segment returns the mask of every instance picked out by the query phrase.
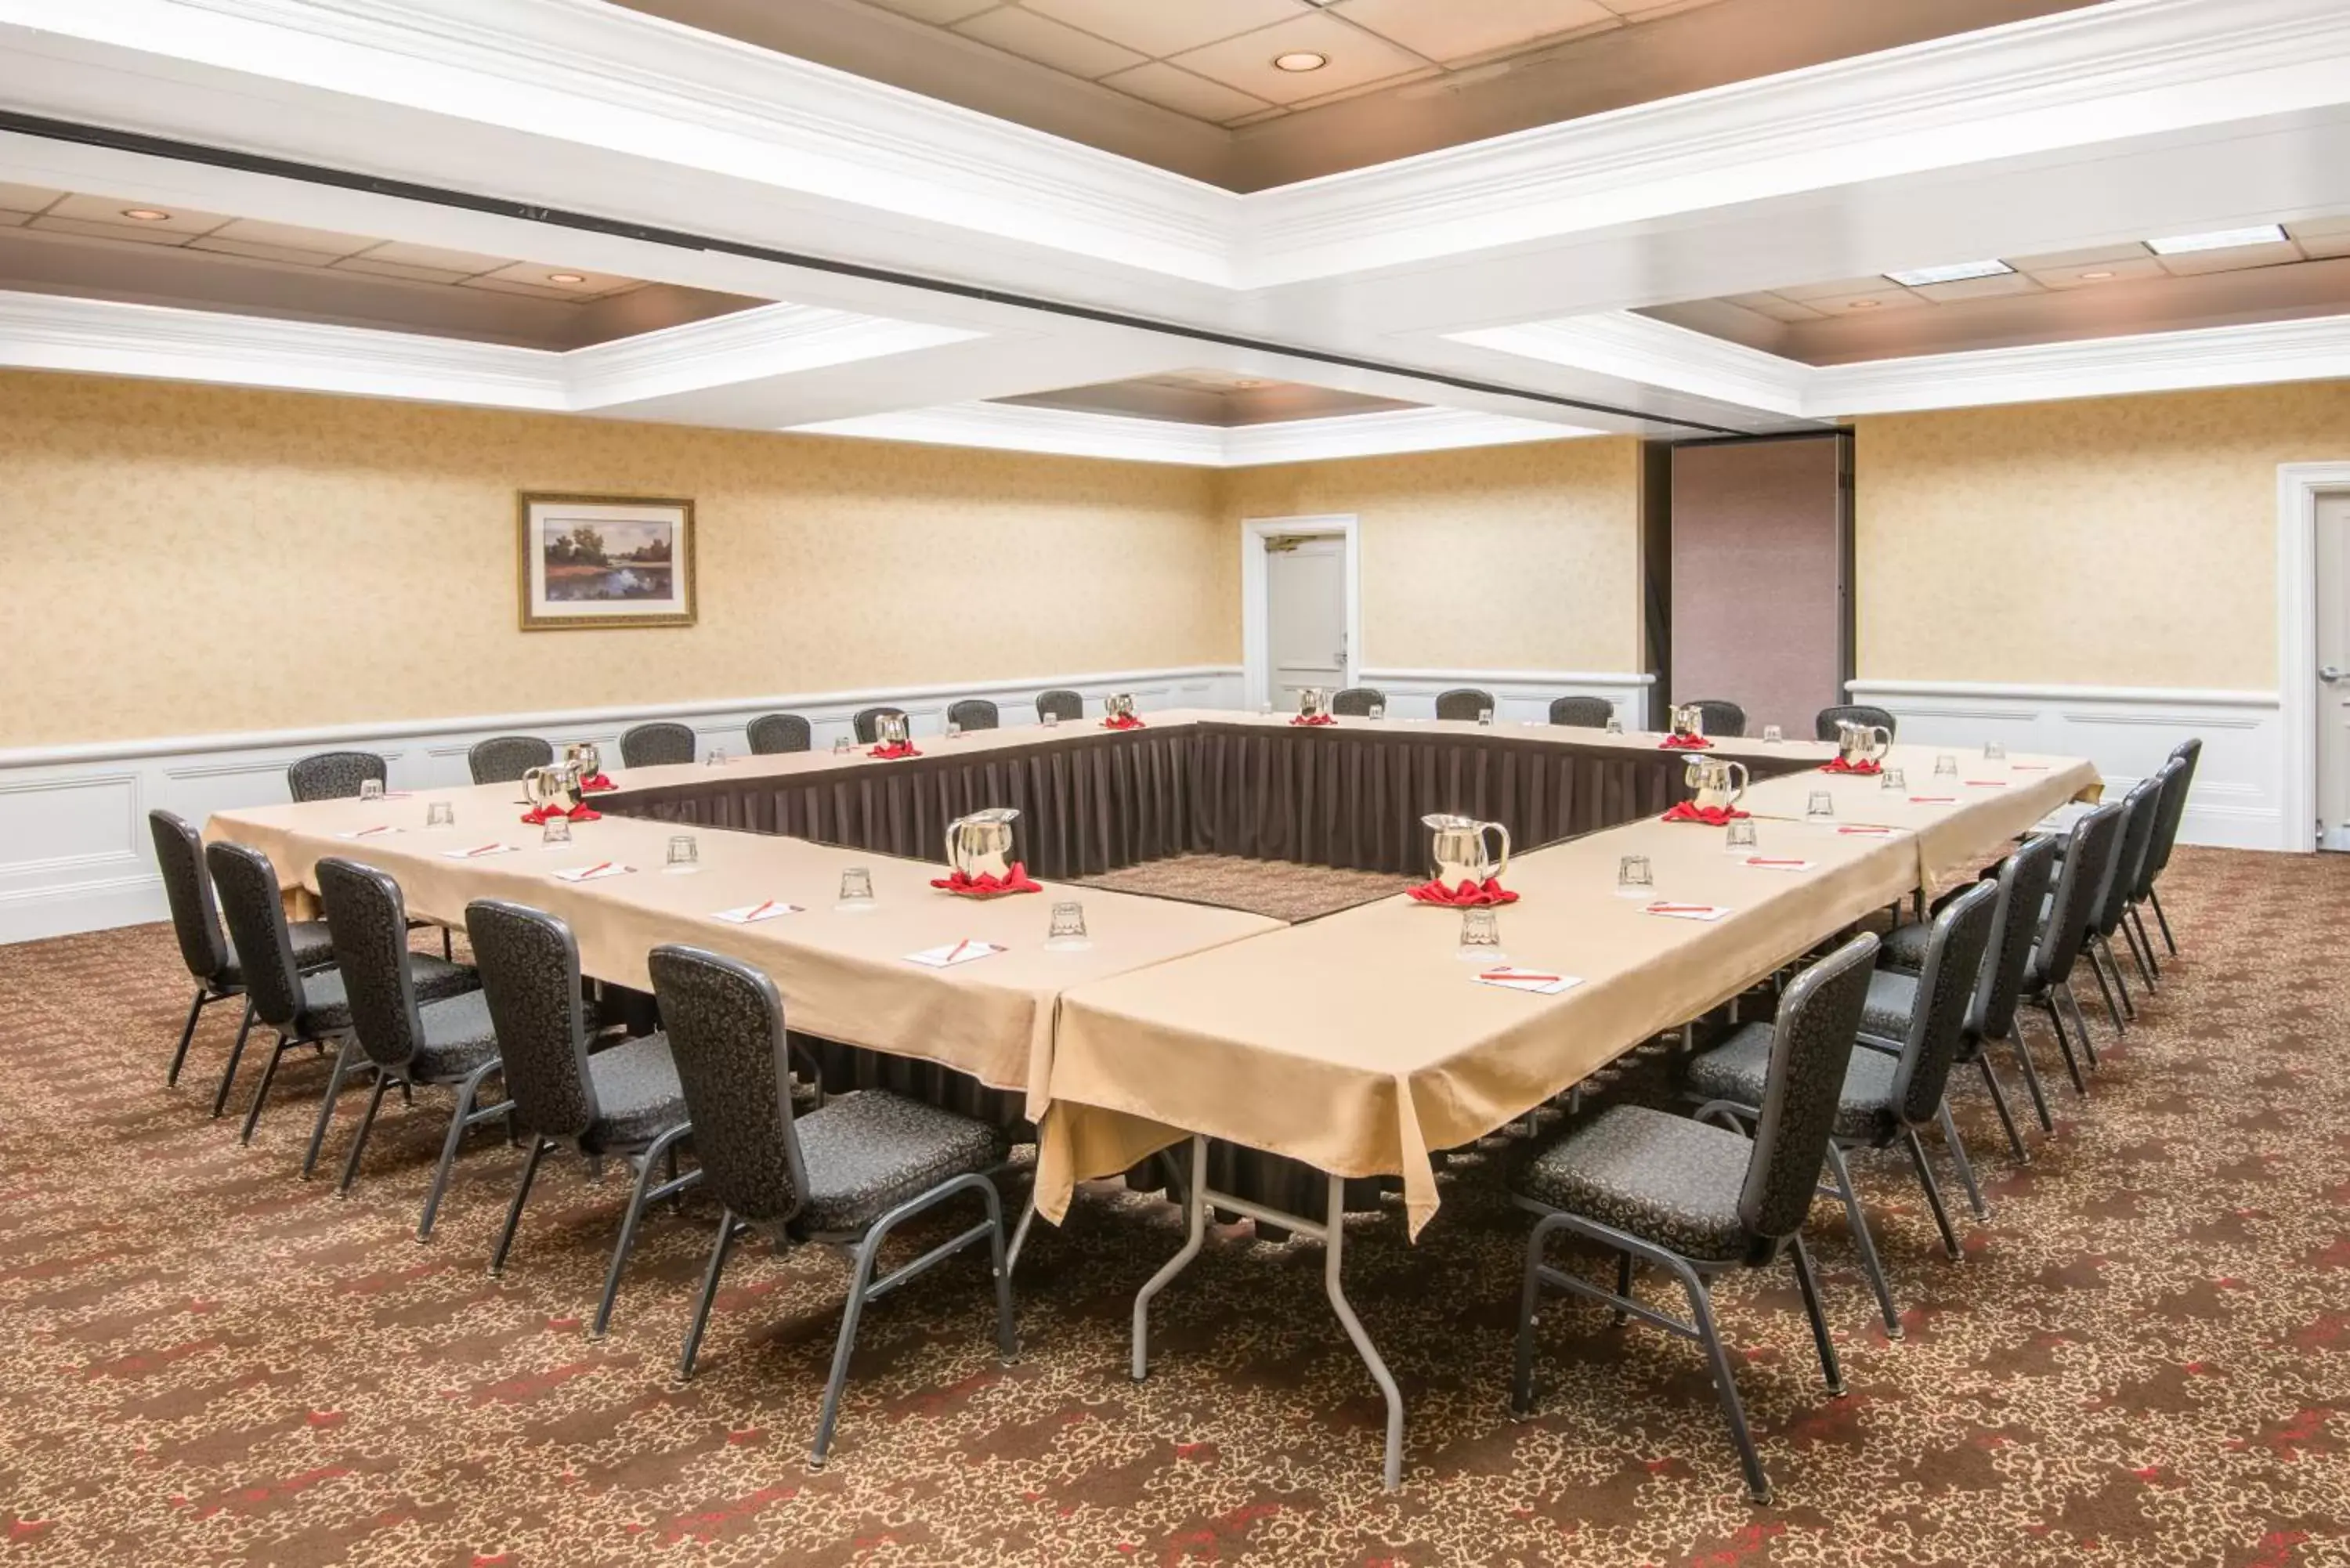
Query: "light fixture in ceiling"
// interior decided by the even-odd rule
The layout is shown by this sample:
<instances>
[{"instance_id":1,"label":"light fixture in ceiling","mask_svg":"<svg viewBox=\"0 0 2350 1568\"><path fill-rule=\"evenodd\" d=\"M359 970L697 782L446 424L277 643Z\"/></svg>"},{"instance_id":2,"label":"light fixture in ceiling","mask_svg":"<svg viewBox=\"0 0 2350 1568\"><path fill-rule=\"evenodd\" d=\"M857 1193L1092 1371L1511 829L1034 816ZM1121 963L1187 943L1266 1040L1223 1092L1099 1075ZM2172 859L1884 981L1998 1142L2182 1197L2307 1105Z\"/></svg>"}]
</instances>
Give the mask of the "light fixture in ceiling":
<instances>
[{"instance_id":1,"label":"light fixture in ceiling","mask_svg":"<svg viewBox=\"0 0 2350 1568\"><path fill-rule=\"evenodd\" d=\"M1871 298L1861 298L1849 301L1846 308L1856 310L1863 310L1878 308L1881 302Z\"/></svg>"},{"instance_id":2,"label":"light fixture in ceiling","mask_svg":"<svg viewBox=\"0 0 2350 1568\"><path fill-rule=\"evenodd\" d=\"M2261 225L2147 240L2147 247L2159 255L2171 255L2284 242L2287 236L2280 224Z\"/></svg>"},{"instance_id":3,"label":"light fixture in ceiling","mask_svg":"<svg viewBox=\"0 0 2350 1568\"><path fill-rule=\"evenodd\" d=\"M2015 270L2002 260L1988 259L1892 272L1883 275L1891 281L1908 287L1918 287L2012 274Z\"/></svg>"},{"instance_id":4,"label":"light fixture in ceiling","mask_svg":"<svg viewBox=\"0 0 2350 1568\"><path fill-rule=\"evenodd\" d=\"M1237 379L1232 384L1235 389L1259 389L1270 384L1263 379Z\"/></svg>"},{"instance_id":5,"label":"light fixture in ceiling","mask_svg":"<svg viewBox=\"0 0 2350 1568\"><path fill-rule=\"evenodd\" d=\"M2102 281L2113 278L2116 275L2111 270L2094 270L2083 272L2079 275L2082 281Z\"/></svg>"},{"instance_id":6,"label":"light fixture in ceiling","mask_svg":"<svg viewBox=\"0 0 2350 1568\"><path fill-rule=\"evenodd\" d=\"M121 215L136 222L148 223L168 221L172 214L163 210L142 207L135 207L122 210Z\"/></svg>"},{"instance_id":7,"label":"light fixture in ceiling","mask_svg":"<svg viewBox=\"0 0 2350 1568\"><path fill-rule=\"evenodd\" d=\"M559 285L577 285L587 281L584 275L569 272L556 272L547 275L549 282Z\"/></svg>"},{"instance_id":8,"label":"light fixture in ceiling","mask_svg":"<svg viewBox=\"0 0 2350 1568\"><path fill-rule=\"evenodd\" d=\"M1314 51L1291 51L1274 57L1271 62L1275 68L1288 73L1303 73L1321 69L1328 64L1328 56Z\"/></svg>"}]
</instances>

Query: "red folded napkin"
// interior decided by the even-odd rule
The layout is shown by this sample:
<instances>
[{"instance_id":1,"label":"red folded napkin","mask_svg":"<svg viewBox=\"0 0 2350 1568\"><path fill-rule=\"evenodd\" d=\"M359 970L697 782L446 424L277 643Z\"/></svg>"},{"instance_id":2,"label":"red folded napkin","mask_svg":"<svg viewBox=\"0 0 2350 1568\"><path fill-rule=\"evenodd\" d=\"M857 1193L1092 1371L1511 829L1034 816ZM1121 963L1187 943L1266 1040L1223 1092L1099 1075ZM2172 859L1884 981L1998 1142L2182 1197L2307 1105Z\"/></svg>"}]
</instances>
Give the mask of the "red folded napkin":
<instances>
[{"instance_id":1,"label":"red folded napkin","mask_svg":"<svg viewBox=\"0 0 2350 1568\"><path fill-rule=\"evenodd\" d=\"M1673 805L1659 820L1666 822L1688 822L1717 826L1723 826L1732 820L1749 817L1751 814L1733 808L1700 808L1693 802L1684 801Z\"/></svg>"},{"instance_id":2,"label":"red folded napkin","mask_svg":"<svg viewBox=\"0 0 2350 1568\"><path fill-rule=\"evenodd\" d=\"M574 822L590 822L601 820L603 816L584 803L571 809L568 814L569 819Z\"/></svg>"},{"instance_id":3,"label":"red folded napkin","mask_svg":"<svg viewBox=\"0 0 2350 1568\"><path fill-rule=\"evenodd\" d=\"M870 757L886 760L894 760L917 756L921 754L909 741L872 747L868 753Z\"/></svg>"},{"instance_id":4,"label":"red folded napkin","mask_svg":"<svg viewBox=\"0 0 2350 1568\"><path fill-rule=\"evenodd\" d=\"M528 826L542 826L552 817L567 815L559 808L550 805L540 807L535 807L524 813L520 819L523 824Z\"/></svg>"},{"instance_id":5,"label":"red folded napkin","mask_svg":"<svg viewBox=\"0 0 2350 1568\"><path fill-rule=\"evenodd\" d=\"M1128 730L1145 727L1144 722L1139 715L1128 714L1124 715L1106 718L1102 721L1102 727L1116 730Z\"/></svg>"},{"instance_id":6,"label":"red folded napkin","mask_svg":"<svg viewBox=\"0 0 2350 1568\"><path fill-rule=\"evenodd\" d=\"M988 872L973 879L958 868L950 877L931 879L931 886L961 896L987 898L1010 894L1040 892L1041 887L1026 876L1023 862L1012 862L1002 878Z\"/></svg>"},{"instance_id":7,"label":"red folded napkin","mask_svg":"<svg viewBox=\"0 0 2350 1568\"><path fill-rule=\"evenodd\" d=\"M1455 908L1482 907L1516 902L1520 895L1502 888L1494 878L1488 878L1481 885L1464 879L1456 887L1449 887L1435 879L1409 890L1409 896L1421 903Z\"/></svg>"},{"instance_id":8,"label":"red folded napkin","mask_svg":"<svg viewBox=\"0 0 2350 1568\"><path fill-rule=\"evenodd\" d=\"M1881 774L1881 763L1873 759L1849 764L1839 757L1825 764L1819 771L1825 773L1868 776Z\"/></svg>"},{"instance_id":9,"label":"red folded napkin","mask_svg":"<svg viewBox=\"0 0 2350 1568\"><path fill-rule=\"evenodd\" d=\"M1311 717L1301 715L1293 716L1289 722L1292 725L1307 726L1320 726L1335 724L1335 716L1326 713Z\"/></svg>"},{"instance_id":10,"label":"red folded napkin","mask_svg":"<svg viewBox=\"0 0 2350 1568\"><path fill-rule=\"evenodd\" d=\"M582 782L580 787L584 794L617 790L618 785L604 774L600 772L595 775Z\"/></svg>"},{"instance_id":11,"label":"red folded napkin","mask_svg":"<svg viewBox=\"0 0 2350 1568\"><path fill-rule=\"evenodd\" d=\"M1711 749L1712 742L1701 736L1685 736L1669 733L1660 743L1659 749L1686 750Z\"/></svg>"}]
</instances>

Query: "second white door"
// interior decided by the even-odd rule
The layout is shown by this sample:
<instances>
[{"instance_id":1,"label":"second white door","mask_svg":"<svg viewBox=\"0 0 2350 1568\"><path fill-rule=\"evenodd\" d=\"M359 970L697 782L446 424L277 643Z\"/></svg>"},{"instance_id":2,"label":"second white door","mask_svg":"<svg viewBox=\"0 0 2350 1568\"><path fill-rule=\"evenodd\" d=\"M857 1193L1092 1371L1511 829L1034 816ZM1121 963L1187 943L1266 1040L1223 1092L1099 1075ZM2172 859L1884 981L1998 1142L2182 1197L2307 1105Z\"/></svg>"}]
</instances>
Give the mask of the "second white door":
<instances>
[{"instance_id":1,"label":"second white door","mask_svg":"<svg viewBox=\"0 0 2350 1568\"><path fill-rule=\"evenodd\" d=\"M1268 540L1266 563L1267 645L1270 656L1270 701L1277 711L1294 711L1299 690L1314 686L1332 692L1349 684L1344 545L1340 535L1315 535L1295 540Z\"/></svg>"}]
</instances>

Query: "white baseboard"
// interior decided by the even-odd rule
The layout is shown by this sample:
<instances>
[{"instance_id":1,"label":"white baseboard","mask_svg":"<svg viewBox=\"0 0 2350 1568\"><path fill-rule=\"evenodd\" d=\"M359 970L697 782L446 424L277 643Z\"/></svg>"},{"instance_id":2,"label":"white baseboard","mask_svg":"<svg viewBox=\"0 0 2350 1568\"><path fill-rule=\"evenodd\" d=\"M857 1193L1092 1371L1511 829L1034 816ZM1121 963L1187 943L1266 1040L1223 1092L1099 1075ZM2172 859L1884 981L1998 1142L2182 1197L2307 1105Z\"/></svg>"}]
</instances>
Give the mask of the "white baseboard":
<instances>
[{"instance_id":1,"label":"white baseboard","mask_svg":"<svg viewBox=\"0 0 2350 1568\"><path fill-rule=\"evenodd\" d=\"M2275 692L2199 690L1861 680L1850 683L1851 701L1882 706L1896 714L1901 741L1975 750L1993 739L2013 749L2088 757L2105 776L2109 798L2116 798L2160 765L2179 741L2200 736L2204 747L2179 835L2183 843L2267 849L2288 848L2282 799L2280 704Z\"/></svg>"},{"instance_id":2,"label":"white baseboard","mask_svg":"<svg viewBox=\"0 0 2350 1568\"><path fill-rule=\"evenodd\" d=\"M1010 681L782 695L768 698L318 727L302 730L161 738L0 751L0 944L168 918L165 898L153 864L147 811L166 808L200 826L213 811L286 800L286 765L308 752L348 747L384 754L393 788L434 788L469 783L466 752L478 740L499 734L536 733L556 743L591 740L616 757L619 734L634 724L663 718L689 722L701 739L701 748L747 752L746 725L759 714L785 710L808 718L818 750L848 733L855 711L885 701L906 709L917 734L938 733L951 702L972 697L994 701L1012 722L1032 713L1035 695L1055 686L1077 690L1091 701L1114 691L1131 692L1141 710L1241 707L1239 667L1206 666Z\"/></svg>"},{"instance_id":3,"label":"white baseboard","mask_svg":"<svg viewBox=\"0 0 2350 1568\"><path fill-rule=\"evenodd\" d=\"M1633 729L1643 723L1652 676L1640 673L1616 672L1367 668L1356 672L1357 683L1377 688L1387 695L1389 712L1396 717L1433 717L1436 696L1446 691L1464 687L1484 690L1494 696L1496 723L1546 722L1551 701L1564 695L1594 695L1612 701L1617 718Z\"/></svg>"}]
</instances>

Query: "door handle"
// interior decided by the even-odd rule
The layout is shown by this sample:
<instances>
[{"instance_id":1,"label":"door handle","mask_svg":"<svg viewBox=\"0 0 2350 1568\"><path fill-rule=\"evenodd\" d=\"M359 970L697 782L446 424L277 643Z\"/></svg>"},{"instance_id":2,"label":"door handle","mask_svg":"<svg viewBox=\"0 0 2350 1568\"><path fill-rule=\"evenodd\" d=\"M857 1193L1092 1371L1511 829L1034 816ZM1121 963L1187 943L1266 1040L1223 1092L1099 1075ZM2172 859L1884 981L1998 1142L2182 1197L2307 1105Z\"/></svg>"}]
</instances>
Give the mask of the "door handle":
<instances>
[{"instance_id":1,"label":"door handle","mask_svg":"<svg viewBox=\"0 0 2350 1568\"><path fill-rule=\"evenodd\" d=\"M2320 668L2318 674L2320 679L2329 684L2335 683L2344 678L2345 671L2338 666L2327 665Z\"/></svg>"}]
</instances>

